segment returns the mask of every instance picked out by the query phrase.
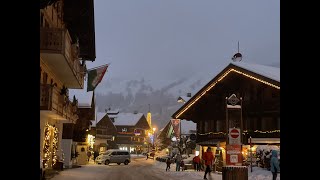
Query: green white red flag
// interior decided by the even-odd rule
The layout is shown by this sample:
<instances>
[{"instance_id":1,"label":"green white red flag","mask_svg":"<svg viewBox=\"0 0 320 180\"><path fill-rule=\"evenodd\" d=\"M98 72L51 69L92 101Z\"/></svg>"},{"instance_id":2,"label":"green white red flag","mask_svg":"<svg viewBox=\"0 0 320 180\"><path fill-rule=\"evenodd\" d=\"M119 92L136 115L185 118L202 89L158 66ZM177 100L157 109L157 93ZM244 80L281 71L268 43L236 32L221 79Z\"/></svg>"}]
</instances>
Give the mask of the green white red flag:
<instances>
[{"instance_id":1,"label":"green white red flag","mask_svg":"<svg viewBox=\"0 0 320 180\"><path fill-rule=\"evenodd\" d=\"M88 71L88 75L87 88L87 92L92 91L95 89L102 80L104 76L104 75L106 72L109 65L110 64L105 64L107 65L100 66L100 67L89 70Z\"/></svg>"}]
</instances>

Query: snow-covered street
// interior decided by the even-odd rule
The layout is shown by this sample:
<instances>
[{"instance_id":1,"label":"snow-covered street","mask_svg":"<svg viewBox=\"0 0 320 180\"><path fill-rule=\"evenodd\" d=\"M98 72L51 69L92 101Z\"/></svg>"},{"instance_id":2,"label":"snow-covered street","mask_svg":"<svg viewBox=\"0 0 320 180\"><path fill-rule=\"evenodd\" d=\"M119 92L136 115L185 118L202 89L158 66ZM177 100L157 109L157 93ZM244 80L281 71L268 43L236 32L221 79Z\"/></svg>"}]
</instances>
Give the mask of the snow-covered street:
<instances>
[{"instance_id":1,"label":"snow-covered street","mask_svg":"<svg viewBox=\"0 0 320 180\"><path fill-rule=\"evenodd\" d=\"M165 169L166 166L165 163L150 159L146 160L144 156L140 157L132 157L132 162L128 165L123 164L119 165L115 164L105 165L90 164L82 166L81 168L69 169L62 171L50 180L105 180L109 179L120 180L135 180L137 179L142 180L146 179L147 180L153 179L158 180L179 180L183 179L190 180L197 180L203 179L204 172L196 172L192 170L188 171L175 171L175 164L171 164L171 171L166 172ZM269 180L273 178L270 171L254 168L253 174L249 172L249 180ZM222 180L222 175L220 174L213 173L211 177L215 180ZM279 174L277 179L280 179L280 174Z\"/></svg>"}]
</instances>

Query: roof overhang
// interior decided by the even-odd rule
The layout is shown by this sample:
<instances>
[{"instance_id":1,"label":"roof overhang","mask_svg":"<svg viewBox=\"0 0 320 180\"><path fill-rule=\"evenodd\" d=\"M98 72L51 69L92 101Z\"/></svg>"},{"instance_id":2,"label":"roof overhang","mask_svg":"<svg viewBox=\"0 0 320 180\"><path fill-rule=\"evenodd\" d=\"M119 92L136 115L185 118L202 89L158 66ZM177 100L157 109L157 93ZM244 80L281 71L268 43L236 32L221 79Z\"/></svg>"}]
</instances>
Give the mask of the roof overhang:
<instances>
[{"instance_id":1,"label":"roof overhang","mask_svg":"<svg viewBox=\"0 0 320 180\"><path fill-rule=\"evenodd\" d=\"M96 57L95 42L95 36L94 13L94 0L68 0L64 2L64 19L66 26L70 33L70 36L75 43L77 39L79 39L80 55L81 60L87 60L94 61Z\"/></svg>"},{"instance_id":2,"label":"roof overhang","mask_svg":"<svg viewBox=\"0 0 320 180\"><path fill-rule=\"evenodd\" d=\"M209 91L216 86L219 82L224 80L226 76L227 76L232 73L236 73L248 78L258 81L269 86L280 90L280 82L274 80L261 75L237 66L233 64L230 64L216 76L207 84L201 89L185 103L172 115L172 118L177 119L188 119L186 118L181 118L183 114L208 92Z\"/></svg>"}]
</instances>

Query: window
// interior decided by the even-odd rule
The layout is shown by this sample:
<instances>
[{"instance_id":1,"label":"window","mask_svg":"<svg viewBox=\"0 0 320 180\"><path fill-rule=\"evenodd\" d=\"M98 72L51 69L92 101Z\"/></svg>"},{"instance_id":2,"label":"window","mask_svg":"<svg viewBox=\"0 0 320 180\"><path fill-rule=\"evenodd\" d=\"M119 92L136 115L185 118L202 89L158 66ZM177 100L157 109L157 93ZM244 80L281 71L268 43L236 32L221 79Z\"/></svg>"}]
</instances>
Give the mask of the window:
<instances>
[{"instance_id":1,"label":"window","mask_svg":"<svg viewBox=\"0 0 320 180\"><path fill-rule=\"evenodd\" d=\"M117 155L117 152L112 152L111 155Z\"/></svg>"}]
</instances>

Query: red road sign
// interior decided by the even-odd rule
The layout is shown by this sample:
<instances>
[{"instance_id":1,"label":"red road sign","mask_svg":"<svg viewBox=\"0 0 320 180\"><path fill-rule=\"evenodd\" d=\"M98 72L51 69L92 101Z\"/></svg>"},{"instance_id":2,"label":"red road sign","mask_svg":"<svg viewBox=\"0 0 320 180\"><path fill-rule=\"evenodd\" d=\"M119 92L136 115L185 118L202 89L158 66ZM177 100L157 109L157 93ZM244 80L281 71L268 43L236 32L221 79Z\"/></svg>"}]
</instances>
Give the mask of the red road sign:
<instances>
[{"instance_id":1,"label":"red road sign","mask_svg":"<svg viewBox=\"0 0 320 180\"><path fill-rule=\"evenodd\" d=\"M236 129L232 129L230 132L230 136L233 138L238 138L240 134L240 132Z\"/></svg>"}]
</instances>

